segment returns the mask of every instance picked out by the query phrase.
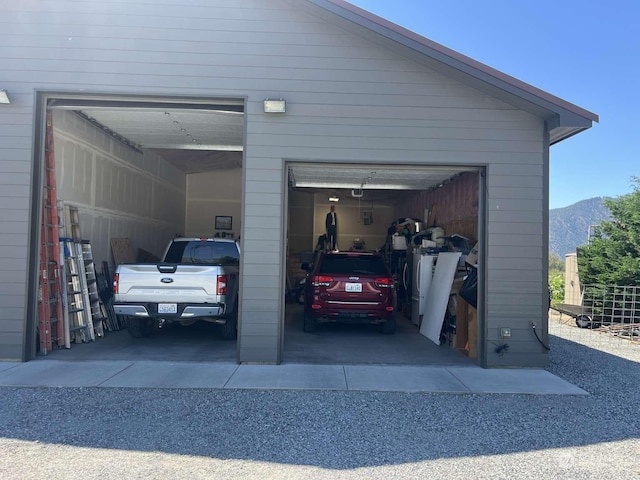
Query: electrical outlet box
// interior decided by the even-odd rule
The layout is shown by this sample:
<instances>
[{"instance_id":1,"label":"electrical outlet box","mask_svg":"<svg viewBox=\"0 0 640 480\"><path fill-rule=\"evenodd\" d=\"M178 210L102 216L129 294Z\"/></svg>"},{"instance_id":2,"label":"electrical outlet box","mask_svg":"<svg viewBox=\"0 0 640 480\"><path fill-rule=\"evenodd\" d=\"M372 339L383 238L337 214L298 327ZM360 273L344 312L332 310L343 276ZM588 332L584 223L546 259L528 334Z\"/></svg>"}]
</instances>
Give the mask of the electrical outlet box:
<instances>
[{"instance_id":1,"label":"electrical outlet box","mask_svg":"<svg viewBox=\"0 0 640 480\"><path fill-rule=\"evenodd\" d=\"M500 334L501 338L510 338L511 336L511 329L508 327L501 327L500 330Z\"/></svg>"}]
</instances>

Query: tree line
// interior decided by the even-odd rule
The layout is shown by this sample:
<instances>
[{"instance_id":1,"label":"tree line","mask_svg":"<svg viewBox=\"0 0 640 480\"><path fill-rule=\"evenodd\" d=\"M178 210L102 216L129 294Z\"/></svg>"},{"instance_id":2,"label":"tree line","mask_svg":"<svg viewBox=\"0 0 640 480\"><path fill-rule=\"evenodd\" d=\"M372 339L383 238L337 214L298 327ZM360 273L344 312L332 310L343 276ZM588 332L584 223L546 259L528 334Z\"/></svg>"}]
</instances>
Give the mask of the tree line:
<instances>
[{"instance_id":1,"label":"tree line","mask_svg":"<svg viewBox=\"0 0 640 480\"><path fill-rule=\"evenodd\" d=\"M577 255L579 278L582 285L640 286L640 177L632 177L632 193L614 198L607 198L602 201L611 213L611 220L601 222L587 244L577 248ZM549 254L549 283L550 299L552 304L562 303L564 299L564 260L554 253Z\"/></svg>"},{"instance_id":2,"label":"tree line","mask_svg":"<svg viewBox=\"0 0 640 480\"><path fill-rule=\"evenodd\" d=\"M611 221L602 221L588 244L577 248L577 256L580 281L583 285L601 285L638 286L640 282L640 178L632 177L633 189L632 193L615 198L608 198L603 201L604 205L609 208L611 215Z\"/></svg>"}]
</instances>

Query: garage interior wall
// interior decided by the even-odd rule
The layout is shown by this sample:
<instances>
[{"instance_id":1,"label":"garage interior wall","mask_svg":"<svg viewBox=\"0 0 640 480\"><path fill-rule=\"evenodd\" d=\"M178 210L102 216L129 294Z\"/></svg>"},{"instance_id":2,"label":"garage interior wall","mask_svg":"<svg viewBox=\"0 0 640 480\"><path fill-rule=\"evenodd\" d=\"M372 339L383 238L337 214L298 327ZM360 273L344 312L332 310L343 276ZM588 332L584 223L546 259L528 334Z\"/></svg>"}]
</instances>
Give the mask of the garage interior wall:
<instances>
[{"instance_id":1,"label":"garage interior wall","mask_svg":"<svg viewBox=\"0 0 640 480\"><path fill-rule=\"evenodd\" d=\"M315 206L315 194L311 191L306 191L303 189L291 189L288 193L288 229L287 233L288 245L288 251L290 255L297 254L304 251L309 251L314 249L317 236L314 240L315 228L314 230Z\"/></svg>"},{"instance_id":2,"label":"garage interior wall","mask_svg":"<svg viewBox=\"0 0 640 480\"><path fill-rule=\"evenodd\" d=\"M103 260L114 266L110 243L110 238L129 238L135 250L140 248L161 257L169 240L184 230L185 218L186 175L152 152L148 151L139 152L117 140L73 112L54 110L53 115L57 192L58 199L78 208L80 216L80 227L83 239L91 241L95 261L98 266Z\"/></svg>"},{"instance_id":3,"label":"garage interior wall","mask_svg":"<svg viewBox=\"0 0 640 480\"><path fill-rule=\"evenodd\" d=\"M336 207L336 212L339 216L338 244L341 249L350 249L356 239L363 241L365 249L376 250L384 246L387 239L387 228L396 220L406 217L422 220L426 226L441 226L447 234L456 234L464 236L474 243L478 240L479 185L478 172L464 172L440 186L436 185L424 191L407 191L395 192L393 200L381 201L370 201L366 189L360 200L349 194L348 189L339 193L339 202L329 202L327 193L305 193L303 189L291 190L289 198L289 253L297 253L314 249L318 236L325 233L325 216L332 205ZM363 222L363 212L370 212L373 220L369 225Z\"/></svg>"},{"instance_id":4,"label":"garage interior wall","mask_svg":"<svg viewBox=\"0 0 640 480\"><path fill-rule=\"evenodd\" d=\"M340 201L336 203L328 202L328 194L307 192L303 189L290 189L288 197L288 219L287 272L289 276L289 281L294 282L303 277L306 273L300 268L305 252L310 252L314 250L319 236L325 234L325 219L331 205L335 205L338 218L338 227L337 244L340 249L346 250L353 247L355 239L363 240L365 249L376 250L384 245L387 235L387 229L394 218L394 210L392 206L385 203L367 201L367 193L364 192L362 199L353 198L343 192L340 197ZM372 215L373 222L367 226L363 221L363 211L369 211Z\"/></svg>"},{"instance_id":5,"label":"garage interior wall","mask_svg":"<svg viewBox=\"0 0 640 480\"><path fill-rule=\"evenodd\" d=\"M336 239L338 247L343 251L353 247L355 239L359 239L364 242L365 249L377 250L384 245L388 227L394 219L394 210L392 206L379 203L374 203L366 200L367 195L365 191L360 202L356 198L352 198L347 195L340 197L339 203L330 203L326 195L317 194L315 199L314 244L318 236L325 233L325 220L331 206L335 205L338 218L338 226ZM362 213L365 209L372 212L373 222L369 225L363 224Z\"/></svg>"},{"instance_id":6,"label":"garage interior wall","mask_svg":"<svg viewBox=\"0 0 640 480\"><path fill-rule=\"evenodd\" d=\"M479 239L478 224L479 202L479 172L466 172L441 185L422 192L418 192L410 197L394 212L397 217L405 216L425 220L427 226L437 226L443 228L446 235L458 234L465 237L474 243ZM428 213L428 219L424 214Z\"/></svg>"},{"instance_id":7,"label":"garage interior wall","mask_svg":"<svg viewBox=\"0 0 640 480\"><path fill-rule=\"evenodd\" d=\"M58 196L68 204L79 208L81 229L84 238L91 241L96 261L108 260L111 265L109 238L128 237L135 246L161 257L169 240L177 235L212 237L217 233L215 227L215 216L232 216L232 230L224 230L225 234L238 238L241 226L242 169L231 168L208 172L185 174L151 151L139 152L121 143L81 117L69 111L54 110L54 117Z\"/></svg>"},{"instance_id":8,"label":"garage interior wall","mask_svg":"<svg viewBox=\"0 0 640 480\"><path fill-rule=\"evenodd\" d=\"M240 237L241 225L242 195L242 168L229 168L227 169L218 169L212 172L193 173L187 175L187 190L185 235L189 237L212 237L216 234L225 234L237 239ZM215 230L215 216L232 216L232 230Z\"/></svg>"}]
</instances>

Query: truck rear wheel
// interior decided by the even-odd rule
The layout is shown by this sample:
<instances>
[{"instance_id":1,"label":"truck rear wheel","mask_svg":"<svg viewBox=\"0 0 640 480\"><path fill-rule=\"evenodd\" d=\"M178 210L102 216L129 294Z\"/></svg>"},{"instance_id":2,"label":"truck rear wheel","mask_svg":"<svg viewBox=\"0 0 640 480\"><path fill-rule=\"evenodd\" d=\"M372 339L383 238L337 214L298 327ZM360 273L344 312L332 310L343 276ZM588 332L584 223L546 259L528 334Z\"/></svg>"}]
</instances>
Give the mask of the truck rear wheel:
<instances>
[{"instance_id":1,"label":"truck rear wheel","mask_svg":"<svg viewBox=\"0 0 640 480\"><path fill-rule=\"evenodd\" d=\"M154 328L154 320L149 318L140 318L128 316L127 319L128 332L132 337L137 338L149 337L152 333Z\"/></svg>"},{"instance_id":2,"label":"truck rear wheel","mask_svg":"<svg viewBox=\"0 0 640 480\"><path fill-rule=\"evenodd\" d=\"M232 340L237 338L237 322L238 316L236 312L227 316L225 323L221 325L222 331L222 338L228 340Z\"/></svg>"}]
</instances>

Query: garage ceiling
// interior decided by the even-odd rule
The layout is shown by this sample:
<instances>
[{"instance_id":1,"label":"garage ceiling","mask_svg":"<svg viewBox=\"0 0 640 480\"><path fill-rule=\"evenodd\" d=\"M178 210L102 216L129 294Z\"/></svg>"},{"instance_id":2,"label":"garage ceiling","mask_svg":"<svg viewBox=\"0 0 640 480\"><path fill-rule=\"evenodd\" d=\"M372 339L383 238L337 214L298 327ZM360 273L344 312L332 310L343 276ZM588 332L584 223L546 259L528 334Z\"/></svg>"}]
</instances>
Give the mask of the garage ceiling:
<instances>
[{"instance_id":1,"label":"garage ceiling","mask_svg":"<svg viewBox=\"0 0 640 480\"><path fill-rule=\"evenodd\" d=\"M244 114L240 112L189 110L163 109L159 110L127 110L115 108L116 109L83 109L82 113L102 125L106 126L144 148L155 149L225 151L243 151L243 132Z\"/></svg>"},{"instance_id":2,"label":"garage ceiling","mask_svg":"<svg viewBox=\"0 0 640 480\"><path fill-rule=\"evenodd\" d=\"M50 100L48 105L50 109L72 110L102 129L134 148L151 150L185 173L195 173L220 169L239 168L242 164L244 120L244 106L242 101L225 99L210 103L195 102L183 103L174 101L158 102L157 98L152 101L143 98L138 100L108 100L92 97L87 99L65 98Z\"/></svg>"},{"instance_id":3,"label":"garage ceiling","mask_svg":"<svg viewBox=\"0 0 640 480\"><path fill-rule=\"evenodd\" d=\"M417 166L391 167L384 165L370 165L303 164L297 165L290 165L289 176L290 186L298 188L305 187L310 188L372 190L424 190L443 184L469 168L443 167L425 167Z\"/></svg>"},{"instance_id":4,"label":"garage ceiling","mask_svg":"<svg viewBox=\"0 0 640 480\"><path fill-rule=\"evenodd\" d=\"M224 101L215 104L136 101L116 101L93 99L55 99L50 101L49 108L72 110L117 138L135 148L152 150L185 173L195 173L220 169L238 168L242 167L244 122L244 107L236 101ZM315 191L342 190L388 191L395 190L425 190L442 184L469 168L374 165L368 164L292 163L289 172L289 185L294 188L307 188Z\"/></svg>"},{"instance_id":5,"label":"garage ceiling","mask_svg":"<svg viewBox=\"0 0 640 480\"><path fill-rule=\"evenodd\" d=\"M143 148L152 150L177 168L187 173L196 173L207 171L242 167L244 116L243 112L212 110L166 109L126 110L122 108L103 109L86 109L81 112L94 121L109 128Z\"/></svg>"}]
</instances>

